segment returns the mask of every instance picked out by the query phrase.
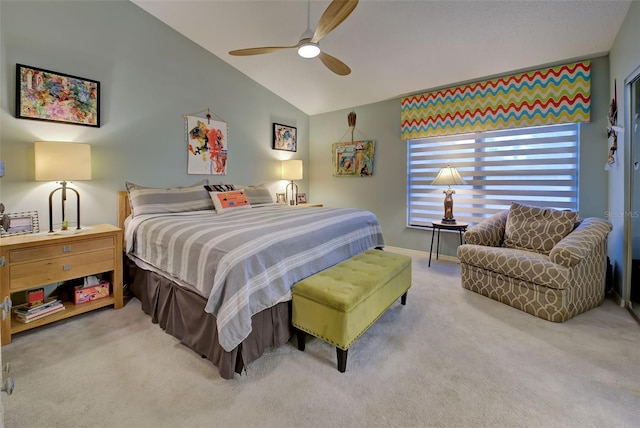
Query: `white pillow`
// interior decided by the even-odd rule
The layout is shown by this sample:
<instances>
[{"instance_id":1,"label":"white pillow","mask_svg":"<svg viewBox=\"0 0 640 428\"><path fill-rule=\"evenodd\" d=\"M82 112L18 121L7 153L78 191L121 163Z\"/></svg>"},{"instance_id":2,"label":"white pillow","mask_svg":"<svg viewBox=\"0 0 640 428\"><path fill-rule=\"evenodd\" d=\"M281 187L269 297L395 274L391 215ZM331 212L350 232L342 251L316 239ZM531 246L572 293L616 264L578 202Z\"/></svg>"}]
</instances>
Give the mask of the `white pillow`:
<instances>
[{"instance_id":1,"label":"white pillow","mask_svg":"<svg viewBox=\"0 0 640 428\"><path fill-rule=\"evenodd\" d=\"M209 192L213 204L217 213L220 213L231 210L235 210L247 208L251 208L249 201L243 189L223 192Z\"/></svg>"}]
</instances>

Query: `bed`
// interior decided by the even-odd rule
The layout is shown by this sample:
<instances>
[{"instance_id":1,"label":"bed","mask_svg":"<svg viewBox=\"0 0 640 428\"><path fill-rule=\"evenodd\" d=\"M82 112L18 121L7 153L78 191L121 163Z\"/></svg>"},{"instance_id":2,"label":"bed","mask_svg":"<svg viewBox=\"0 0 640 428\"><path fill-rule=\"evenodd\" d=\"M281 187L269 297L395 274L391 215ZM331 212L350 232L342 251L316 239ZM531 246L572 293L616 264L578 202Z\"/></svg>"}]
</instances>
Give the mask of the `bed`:
<instances>
[{"instance_id":1,"label":"bed","mask_svg":"<svg viewBox=\"0 0 640 428\"><path fill-rule=\"evenodd\" d=\"M125 282L133 295L141 301L143 311L149 315L152 321L217 367L222 378L231 379L268 350L286 344L291 336L291 287L298 281L371 248L382 248L384 242L379 222L374 214L366 210L312 207L293 207L266 202L241 209L215 211L216 205L205 209L192 201L187 204L181 200L179 206L184 207L190 204L189 209L176 211L166 207L172 205L153 200L154 208L150 210L141 209L130 188L128 192L119 192L118 223L125 231ZM215 201L214 192L205 192L207 197Z\"/></svg>"}]
</instances>

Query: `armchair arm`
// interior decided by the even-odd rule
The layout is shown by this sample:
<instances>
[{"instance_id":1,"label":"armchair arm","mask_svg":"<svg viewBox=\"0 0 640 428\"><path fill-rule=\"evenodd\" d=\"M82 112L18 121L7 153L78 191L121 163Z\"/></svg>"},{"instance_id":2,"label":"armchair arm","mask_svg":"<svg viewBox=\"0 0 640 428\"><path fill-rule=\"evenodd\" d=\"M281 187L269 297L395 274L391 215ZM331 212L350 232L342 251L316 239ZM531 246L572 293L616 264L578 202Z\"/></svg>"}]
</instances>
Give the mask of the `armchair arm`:
<instances>
[{"instance_id":1,"label":"armchair arm","mask_svg":"<svg viewBox=\"0 0 640 428\"><path fill-rule=\"evenodd\" d=\"M549 255L550 261L565 267L570 268L576 265L582 260L588 257L597 247L602 241L606 241L607 236L612 229L611 222L598 218L585 218L578 227L554 246Z\"/></svg>"},{"instance_id":2,"label":"armchair arm","mask_svg":"<svg viewBox=\"0 0 640 428\"><path fill-rule=\"evenodd\" d=\"M492 216L471 227L465 232L464 237L467 244L471 244L484 246L499 247L503 242L506 223L509 210L505 210L495 214Z\"/></svg>"}]
</instances>

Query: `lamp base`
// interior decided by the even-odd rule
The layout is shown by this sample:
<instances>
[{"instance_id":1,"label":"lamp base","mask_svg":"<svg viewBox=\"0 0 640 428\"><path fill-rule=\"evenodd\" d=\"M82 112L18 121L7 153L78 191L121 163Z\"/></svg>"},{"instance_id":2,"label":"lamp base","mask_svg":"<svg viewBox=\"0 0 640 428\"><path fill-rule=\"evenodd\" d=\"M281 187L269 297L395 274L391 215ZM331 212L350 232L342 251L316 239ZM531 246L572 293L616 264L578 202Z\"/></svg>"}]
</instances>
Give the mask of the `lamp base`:
<instances>
[{"instance_id":1,"label":"lamp base","mask_svg":"<svg viewBox=\"0 0 640 428\"><path fill-rule=\"evenodd\" d=\"M53 224L53 196L58 190L62 190L62 220L63 218L62 230L68 230L68 224L65 212L67 195L66 194L67 190L71 190L76 194L77 210L77 229L80 230L80 197L78 191L72 188L68 188L66 180L61 182L62 187L55 189L50 193L49 198L49 233L54 233Z\"/></svg>"},{"instance_id":2,"label":"lamp base","mask_svg":"<svg viewBox=\"0 0 640 428\"><path fill-rule=\"evenodd\" d=\"M285 189L285 197L289 204L290 205L297 205L297 201L298 187L292 180L290 183L288 183ZM291 187L291 198L289 198L289 187Z\"/></svg>"},{"instance_id":3,"label":"lamp base","mask_svg":"<svg viewBox=\"0 0 640 428\"><path fill-rule=\"evenodd\" d=\"M442 218L441 223L446 224L456 224L456 222L455 218Z\"/></svg>"}]
</instances>

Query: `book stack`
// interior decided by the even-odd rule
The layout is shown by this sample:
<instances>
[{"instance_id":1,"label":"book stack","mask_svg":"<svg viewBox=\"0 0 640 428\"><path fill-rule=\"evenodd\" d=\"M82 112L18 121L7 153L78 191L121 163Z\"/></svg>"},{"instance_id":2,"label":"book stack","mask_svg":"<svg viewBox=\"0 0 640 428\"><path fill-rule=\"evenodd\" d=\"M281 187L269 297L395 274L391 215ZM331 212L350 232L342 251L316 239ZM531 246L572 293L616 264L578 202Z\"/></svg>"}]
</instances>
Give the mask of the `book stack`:
<instances>
[{"instance_id":1,"label":"book stack","mask_svg":"<svg viewBox=\"0 0 640 428\"><path fill-rule=\"evenodd\" d=\"M14 318L18 321L24 323L28 323L48 316L61 311L66 309L65 308L61 300L52 300L35 307L19 307L14 310Z\"/></svg>"}]
</instances>

